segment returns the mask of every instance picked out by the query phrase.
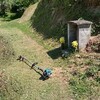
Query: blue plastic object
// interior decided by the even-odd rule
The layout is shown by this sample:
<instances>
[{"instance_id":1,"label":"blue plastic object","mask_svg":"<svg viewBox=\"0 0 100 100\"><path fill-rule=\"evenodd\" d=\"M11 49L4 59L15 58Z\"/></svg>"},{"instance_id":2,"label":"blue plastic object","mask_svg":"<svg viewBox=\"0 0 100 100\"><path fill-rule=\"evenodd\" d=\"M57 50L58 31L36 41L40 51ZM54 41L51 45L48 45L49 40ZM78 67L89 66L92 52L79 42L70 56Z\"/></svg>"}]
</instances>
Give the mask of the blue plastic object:
<instances>
[{"instance_id":1,"label":"blue plastic object","mask_svg":"<svg viewBox=\"0 0 100 100\"><path fill-rule=\"evenodd\" d=\"M24 57L23 56L19 56L17 60L22 61L32 68L34 68L34 67L43 72L44 79L45 78L49 78L52 73L51 69L48 68L46 69L45 70L38 66L35 66L39 63L36 62L32 64L31 62Z\"/></svg>"},{"instance_id":2,"label":"blue plastic object","mask_svg":"<svg viewBox=\"0 0 100 100\"><path fill-rule=\"evenodd\" d=\"M50 77L50 76L52 73L51 69L48 69L48 68L44 70L43 75L46 77Z\"/></svg>"}]
</instances>

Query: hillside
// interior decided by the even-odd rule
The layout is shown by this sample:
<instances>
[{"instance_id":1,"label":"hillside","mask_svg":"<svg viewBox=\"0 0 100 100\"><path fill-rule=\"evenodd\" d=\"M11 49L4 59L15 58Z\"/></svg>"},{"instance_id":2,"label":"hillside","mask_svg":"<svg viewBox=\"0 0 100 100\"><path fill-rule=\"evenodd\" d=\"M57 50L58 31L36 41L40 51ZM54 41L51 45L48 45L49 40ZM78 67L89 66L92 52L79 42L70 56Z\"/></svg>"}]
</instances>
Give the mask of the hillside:
<instances>
[{"instance_id":1,"label":"hillside","mask_svg":"<svg viewBox=\"0 0 100 100\"><path fill-rule=\"evenodd\" d=\"M79 0L75 2L76 1L71 0L70 2L70 0L64 1L66 0L58 1L60 0L55 1L45 0L47 1L41 0L41 2L39 3L37 8L31 19L32 27L36 29L36 31L43 35L44 39L54 38L55 39L59 39L61 36L66 35L67 25L66 26L67 22L67 21L71 20L75 20L81 18L85 19L86 20L92 21L93 23L93 27L92 34L99 34L100 32L100 4L96 2L95 1L94 6L92 0L90 4L90 0L89 2L89 6L87 2L85 7L83 2L83 4L79 2Z\"/></svg>"},{"instance_id":2,"label":"hillside","mask_svg":"<svg viewBox=\"0 0 100 100\"><path fill-rule=\"evenodd\" d=\"M86 50L88 52L79 52L75 51L70 53L67 58L61 58L61 51L59 39L62 35L66 37L67 31L67 22L70 20L74 20L79 18L83 18L87 20L93 21L93 26L92 35L100 34L100 7L98 1L100 0L84 0L83 4L78 0L41 0L37 3L28 7L21 18L17 19L18 20L5 21L5 18L0 18L0 100L100 100L100 35L95 36L91 37L91 42L90 40L88 44ZM37 69L31 69L27 63L19 61L17 59L19 55L26 57L31 63L38 62L38 66L44 69L49 67L52 71L52 74L50 78L46 80L43 79L42 72Z\"/></svg>"}]
</instances>

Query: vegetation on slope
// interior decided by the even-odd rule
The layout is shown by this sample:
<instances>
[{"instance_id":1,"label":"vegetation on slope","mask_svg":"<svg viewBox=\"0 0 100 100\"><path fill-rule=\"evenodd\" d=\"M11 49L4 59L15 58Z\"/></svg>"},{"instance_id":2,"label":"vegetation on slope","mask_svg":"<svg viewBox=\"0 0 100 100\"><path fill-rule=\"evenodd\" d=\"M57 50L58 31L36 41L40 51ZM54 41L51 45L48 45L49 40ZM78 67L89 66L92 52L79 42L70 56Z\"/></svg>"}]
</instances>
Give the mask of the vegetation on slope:
<instances>
[{"instance_id":1,"label":"vegetation on slope","mask_svg":"<svg viewBox=\"0 0 100 100\"><path fill-rule=\"evenodd\" d=\"M17 100L36 100L34 99L41 100L46 100L49 98L52 100L58 100L59 98L64 100L72 98L72 97L69 96L72 95L68 92L70 92L67 86L68 85L63 85L63 83L62 78L63 80L62 74L57 71L57 77L55 76L45 81L42 81L41 75L38 73L43 73L40 71L36 70L36 73L35 70L30 70L29 66L28 66L25 64L16 60L19 55L22 55L26 57L31 61L33 62L38 61L40 66L44 68L53 68L53 60L48 56L46 52L47 50L45 49L40 45L29 37L24 34L25 33L27 32L28 35L29 31L29 27L26 25L29 25L24 23L22 24L16 23L16 21L13 21L9 22L3 22L0 28L0 35L5 37L8 41L8 43L11 43L15 52L15 54L13 60L9 62L11 62L11 64L2 65L2 67L0 64L0 75L4 69L4 74L0 78L0 82L1 82L6 84L0 84L0 99L3 100L12 100L10 99ZM53 74L54 72L56 70L53 70ZM41 55L40 53L41 51Z\"/></svg>"},{"instance_id":2,"label":"vegetation on slope","mask_svg":"<svg viewBox=\"0 0 100 100\"><path fill-rule=\"evenodd\" d=\"M93 34L98 34L100 31L100 11L99 13L100 8L97 7L99 6L93 7L92 5L89 7L85 6L84 2L83 2L79 0L73 1L75 0L52 0L54 1L46 0L41 0L41 2L39 3L37 8L32 18L31 19L32 24L33 28L35 28L39 33L43 35L44 39L52 38L57 39L58 39L65 34L65 35L67 34L66 29L67 31L67 25L66 25L69 20L76 20L80 18L82 18L86 20L92 21L94 23L93 26L93 31L92 29ZM98 10L95 10L96 9Z\"/></svg>"},{"instance_id":3,"label":"vegetation on slope","mask_svg":"<svg viewBox=\"0 0 100 100\"><path fill-rule=\"evenodd\" d=\"M71 92L72 94L73 92L74 97L72 96L73 99L80 100L84 100L84 99L88 100L91 98L99 99L100 88L100 55L99 53L95 54L89 54L85 53L79 54L80 53L71 54L68 58L64 59L60 58L60 53L59 56L55 54L57 54L61 52L56 51L56 53L53 50L52 53L51 52L50 57L54 57L52 64L54 64L54 68L56 65L59 70L60 66L63 70L60 74L58 70L57 75L59 81L60 79L61 83L62 83L66 82L65 83L63 86L70 86ZM41 55L36 53L35 54L34 56L34 49L35 49L37 52L38 48L28 49L26 51L26 46L25 48L26 43L29 44L28 41L26 42L20 42L21 44L17 43L16 41L20 41L18 40L25 36L24 35L20 37L16 36L15 29L15 27L19 29L32 38L36 41L46 49L47 49L47 52L55 47L52 47L52 45L48 45L48 43L46 39L44 45L44 41L39 34L38 36L35 30L33 35L32 31L31 33L29 27L29 23L25 23L19 24L21 23L16 23L16 21L11 21L13 22L10 22L2 24L1 28L5 29L5 26L7 30L11 31L10 34L13 34L13 38L14 38L12 42L13 42L18 45L15 46L17 50L16 51L18 55L21 51L21 53L28 56L28 58L34 59L35 60L39 60L39 62L47 64L48 67L48 65L47 61L45 62L45 55ZM18 83L20 79L20 83L21 82L18 86L20 87L21 85L22 89L22 90L19 90L18 88L18 92L29 94L28 95L28 98L32 98L34 96L34 92L35 87L33 85L37 84L35 83L36 80L40 83L40 80L37 79L38 78L34 76L35 78L32 82L31 86L34 88L31 92L33 93L33 95L30 95L29 93L25 93L31 89L31 87L29 89L27 89L22 85L26 85L25 86L30 83L27 80L27 83L23 84L24 78L28 80L29 79L28 78L33 77L32 75L36 74L32 72L31 75L28 73L29 69L27 67L27 74L25 70L25 76L25 77L20 73L20 70L21 72L23 68L23 64L20 65L15 61L12 66L14 66L14 72L10 74L16 76L18 79ZM46 86L46 91L51 93L50 91L61 91L56 88L55 90L51 89L52 87L49 88L49 90L48 90L48 86ZM40 89L40 92L37 91L37 94L41 94L42 95L38 96L38 98L43 98L42 94L40 93L43 91L41 90ZM18 95L17 96L15 91L15 97L17 98L21 97L20 94ZM65 94L61 94L60 96L62 97L63 95L63 100L65 97L65 100L66 100ZM8 72L12 70L10 65ZM50 87L52 83L53 85L54 83L54 81L50 83ZM69 92L65 89L64 92L65 93ZM52 94L52 99L57 97L54 97ZM15 65L18 65L18 70ZM32 55L30 57L30 53L31 51ZM45 81L45 83L46 85L48 81ZM17 33L21 34L21 33L16 31ZM23 96L21 100L23 100L24 97ZM60 86L60 90L62 87L62 86ZM55 79L55 77L51 78L54 79ZM41 89L41 88L41 86L39 84L40 88ZM15 30L11 30L11 28L13 29ZM50 43L51 43L50 39L49 42ZM31 45L29 46L33 46L35 45ZM54 56L58 56L57 58ZM15 80L15 84L17 84ZM23 92L23 88L25 91ZM54 95L58 94L58 92ZM45 93L47 93L42 92L46 95ZM52 43L55 44L55 42ZM19 76L16 75L20 74L19 75ZM27 76L27 78L25 78L26 76ZM69 84L69 85L67 84L68 82ZM24 50L21 49L23 48ZM50 79L49 82L51 81ZM43 60L44 58L44 62ZM21 67L22 65L22 69ZM63 77L62 75L63 73ZM23 81L22 79L23 77ZM55 84L57 84L56 82ZM55 86L54 84L53 86ZM48 93L47 95L49 95ZM26 71L26 68L25 69ZM24 74L24 71L23 72ZM57 86L58 88L58 85ZM45 89L45 86L44 87ZM12 96L12 93L11 94ZM45 98L46 100L46 97Z\"/></svg>"},{"instance_id":4,"label":"vegetation on slope","mask_svg":"<svg viewBox=\"0 0 100 100\"><path fill-rule=\"evenodd\" d=\"M60 54L56 56L59 58L53 59L54 66L61 67L64 71L58 73L59 71L57 73L57 78L54 77L47 81L43 82L39 80L39 75L38 75L28 68L24 64L14 61L16 60L12 61L11 60L12 64L7 64L4 75L3 74L0 78L0 99L6 99L11 100L9 99L18 100L27 100L40 99L47 100L49 97L51 100L56 99L61 99L66 100L66 98L69 100L69 99L84 100L96 99L96 100L100 98L100 57L99 53L95 54L80 54L74 53L76 54L69 55L71 56L65 59L61 59ZM66 30L67 30L66 26L66 22L73 19L73 20L78 18L81 17L95 22L96 23L94 28L97 28L93 31L97 31L98 34L99 32L99 22L100 18L99 16L99 12L95 13L91 12L90 8L87 10L85 6L83 7L78 1L74 6L74 1L72 0L67 1L65 0L61 0L64 1L58 0L50 0L44 1L46 0L41 0L35 12L35 13L32 18L32 25L34 28L32 32L31 32L29 27L30 25L28 22L20 24L15 21L7 22L4 23L0 26L2 35L0 38L0 46L5 45L7 52L6 56L4 56L4 60L8 54L8 56L7 61L11 61L8 58L13 55L13 48L16 53L14 56L16 56L19 54L27 55L29 59L39 60L40 63L44 65L47 64L48 67L49 58L45 58L45 54L41 54L43 53L37 52L39 48L34 48L33 42L28 40L30 40L29 38L25 38L23 33L22 32L26 34L34 39L41 45L48 50L51 50L56 44L60 36L65 35ZM51 51L53 52L49 55L55 57L58 52ZM73 95L71 94L68 96L69 91L67 85L71 88ZM2 62L2 58L0 55L0 62ZM52 37L54 41L50 40ZM5 40L9 41L10 42L5 42ZM11 43L14 47L10 46ZM0 66L0 69L2 69L2 66ZM3 69L6 66L4 65ZM28 44L32 43L32 45ZM22 39L27 39L25 40ZM0 74L2 73L1 71Z\"/></svg>"},{"instance_id":5,"label":"vegetation on slope","mask_svg":"<svg viewBox=\"0 0 100 100\"><path fill-rule=\"evenodd\" d=\"M28 6L37 2L39 0L0 0L0 16L6 17L10 19L9 20L13 19L20 18L25 10ZM10 16L9 17L9 15L10 15Z\"/></svg>"}]
</instances>

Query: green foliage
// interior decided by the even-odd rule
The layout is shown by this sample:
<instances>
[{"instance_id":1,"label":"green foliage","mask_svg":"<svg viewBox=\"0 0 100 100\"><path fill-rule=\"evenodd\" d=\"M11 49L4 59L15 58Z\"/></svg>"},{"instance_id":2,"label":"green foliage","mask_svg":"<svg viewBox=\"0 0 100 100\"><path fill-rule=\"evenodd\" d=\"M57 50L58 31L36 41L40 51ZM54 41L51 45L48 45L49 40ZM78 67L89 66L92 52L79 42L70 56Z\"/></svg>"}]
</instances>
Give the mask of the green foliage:
<instances>
[{"instance_id":1,"label":"green foliage","mask_svg":"<svg viewBox=\"0 0 100 100\"><path fill-rule=\"evenodd\" d=\"M95 90L100 88L98 87L100 82L100 76L98 75L99 69L99 67L97 66L91 66L90 68L85 71L85 73L80 73L75 76L74 77L70 79L69 84L70 85L74 95L75 95L76 99L78 100L82 100L88 98L86 99L90 99L87 97L90 97L91 99L92 95L97 95L97 97L99 93L95 94L97 90Z\"/></svg>"},{"instance_id":2,"label":"green foliage","mask_svg":"<svg viewBox=\"0 0 100 100\"><path fill-rule=\"evenodd\" d=\"M90 67L92 68L87 69L85 75L88 77L92 77L96 75L98 71L98 67L94 66Z\"/></svg>"},{"instance_id":3,"label":"green foliage","mask_svg":"<svg viewBox=\"0 0 100 100\"><path fill-rule=\"evenodd\" d=\"M93 59L89 56L85 55L86 57L79 56L79 59L73 58L74 56L74 54L67 59L63 60L59 58L59 59L54 60L55 66L61 67L67 69L67 67L71 66L70 71L74 66L75 70L78 66L78 70L79 69L83 68L83 66L90 66L90 68L84 72L84 73L73 76L73 77L70 81L70 86L74 95L75 95L76 99L82 100L86 100L86 98L88 98L87 100L93 98L97 98L94 100L97 100L99 92L98 93L99 87L98 83L100 83L100 77L97 76L97 68L99 72L100 71L100 64L97 66L92 66L95 65L94 62L95 61L96 64L97 65L95 58L93 62ZM19 68L24 68L22 63L22 66L20 66L15 63L17 61L15 61L13 66L15 71L12 71L12 65L10 68L12 73L14 73L10 75L12 76L13 74L16 79L16 77L20 78L20 82L22 82L23 89L26 94L28 93L28 99L26 98L27 100L36 99L35 97L42 96L39 99L43 98L43 100L48 98L45 97L51 97L54 92L55 96L56 96L56 91L58 96L61 93L57 93L60 91L62 92L62 94L65 97L66 94L63 94L64 93L57 87L61 87L61 83L60 86L56 87L55 86L58 82L55 83L50 81L51 84L52 82L54 86L53 86L51 90L51 86L48 87L48 86L47 82L46 85L43 85L45 83L40 81L37 82L36 79L38 80L35 76L32 70L31 75L29 71L29 77L26 71L25 72L23 76L23 73L21 77L22 70L19 70ZM12 22L5 23L0 26L2 28L6 28L8 32L9 29L10 35L6 35L11 37L13 37L9 39L14 41L12 42L13 44L15 40L19 40L23 38L24 34L22 37L17 38L17 34L21 31L14 31L16 30L15 27L18 29L19 29L24 33L36 40L39 44L47 48L47 47L51 47L51 45L52 39L50 42L49 40L50 45L49 43L48 45L48 40L42 40L44 39L39 37L42 37L34 30L33 29L34 33L33 35L32 31L31 33L29 28L30 24L25 22L25 23L20 24L15 21L10 21ZM31 52L33 56L32 55L32 59L37 59L33 52L34 48L29 50L28 53L27 55L26 53L26 47L25 50L22 50L23 47L20 46L20 51L21 53L25 52L24 54L29 56L30 57L29 53ZM93 81L92 83L90 79L89 81L90 75L88 78L86 73L89 73L87 72L91 73L91 72L93 73L95 77L93 77ZM19 47L19 44L16 44L15 49L18 49L15 51L20 52L18 51ZM16 85L12 85L15 86L17 87L14 89L15 91L20 88L20 84L18 82L19 86L18 88ZM56 56L56 53L59 54L60 52L52 52L52 55ZM40 92L35 92L36 94L34 95L34 89L38 90ZM39 88L34 86L40 82L38 86L40 86ZM34 83L30 82L30 76L31 78L33 82ZM76 66L72 64L74 64L75 61L77 64ZM56 44L54 40L53 42L53 45ZM29 80L26 81L26 76ZM22 100L25 100L24 95ZM21 45L21 43L23 44L25 42L20 42ZM68 70L65 71L69 74ZM74 59L74 62L70 60ZM42 91L44 89L47 91ZM39 93L41 94L37 95L35 95ZM17 92L20 93L20 90ZM52 45L52 49L54 48ZM59 99L59 97L57 96L58 98L56 99ZM61 99L64 97L62 95L62 98ZM26 45L25 43L24 47ZM100 63L99 61L98 59L99 64ZM66 91L68 90L66 89L65 89ZM14 67L16 66L17 68ZM19 73L17 72L20 71ZM13 83L16 84L18 83ZM23 88L26 87L28 88ZM52 98L54 99L53 96ZM23 77L24 75L25 77ZM41 86L39 85L41 84ZM41 88L42 86L42 90ZM66 100L66 98L64 99ZM31 50L33 51L30 51ZM15 74L17 75L14 75ZM34 76L34 79L33 77ZM58 89L60 90L57 90ZM96 89L98 90L95 90ZM44 95L41 95L42 94Z\"/></svg>"},{"instance_id":4,"label":"green foliage","mask_svg":"<svg viewBox=\"0 0 100 100\"><path fill-rule=\"evenodd\" d=\"M95 79L98 83L99 82L100 85L100 77L98 75Z\"/></svg>"},{"instance_id":5,"label":"green foliage","mask_svg":"<svg viewBox=\"0 0 100 100\"><path fill-rule=\"evenodd\" d=\"M81 17L86 20L92 21L93 23L93 29L92 33L94 34L98 34L99 32L99 28L100 24L99 26L100 15L95 13L95 14L88 9L85 5L83 0L52 0L54 1L46 0L41 0L31 20L32 24L32 27L36 29L37 32L43 35L44 39L54 38L55 39L60 40L58 39L62 36L65 36L67 38L66 34L67 32L67 21L72 20L76 20L80 18Z\"/></svg>"},{"instance_id":6,"label":"green foliage","mask_svg":"<svg viewBox=\"0 0 100 100\"><path fill-rule=\"evenodd\" d=\"M80 80L77 78L73 78L75 79L71 79L69 82L70 85L73 91L73 95L74 94L76 99L81 100L82 100L88 96L92 94L90 94L91 92L90 93L91 89L89 85L86 81Z\"/></svg>"},{"instance_id":7,"label":"green foliage","mask_svg":"<svg viewBox=\"0 0 100 100\"><path fill-rule=\"evenodd\" d=\"M2 0L0 0L0 16L5 14L6 6L4 1Z\"/></svg>"},{"instance_id":8,"label":"green foliage","mask_svg":"<svg viewBox=\"0 0 100 100\"><path fill-rule=\"evenodd\" d=\"M5 15L9 17L10 16L6 14L11 13L16 13L14 17L13 15L13 18L12 17L11 15L11 19L12 19L21 17L23 13L26 8L27 7L31 4L33 4L37 2L39 0L1 0L0 3L1 4L0 9L0 15L3 15L5 18Z\"/></svg>"}]
</instances>

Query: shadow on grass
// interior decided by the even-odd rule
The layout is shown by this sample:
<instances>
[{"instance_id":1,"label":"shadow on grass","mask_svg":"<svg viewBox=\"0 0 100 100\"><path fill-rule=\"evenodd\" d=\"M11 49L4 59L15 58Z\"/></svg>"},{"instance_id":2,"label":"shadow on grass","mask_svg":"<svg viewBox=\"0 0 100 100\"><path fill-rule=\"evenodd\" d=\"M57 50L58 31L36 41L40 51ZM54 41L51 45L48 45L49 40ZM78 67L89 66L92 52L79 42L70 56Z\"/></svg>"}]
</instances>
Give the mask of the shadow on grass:
<instances>
[{"instance_id":1,"label":"shadow on grass","mask_svg":"<svg viewBox=\"0 0 100 100\"><path fill-rule=\"evenodd\" d=\"M80 0L74 4L70 8L69 3L74 2L70 0L67 1L65 0L59 0L55 2L56 1L50 0L41 0L38 5L32 17L31 18L31 26L39 33L37 34L42 34L43 38L45 39L49 39L51 38L59 40L60 37L66 34L67 30L67 26L66 25L69 20L76 20L80 18L81 17L86 20L92 21L94 23L93 28L94 26L93 30L97 32L93 32L99 34L100 33L99 29L100 31L99 23L98 23L100 19L100 14L98 13L96 14L92 12L86 7L82 4L81 5ZM64 2L66 1L66 5Z\"/></svg>"},{"instance_id":2,"label":"shadow on grass","mask_svg":"<svg viewBox=\"0 0 100 100\"><path fill-rule=\"evenodd\" d=\"M40 72L35 69L33 69L34 71L40 75L39 81L40 80L45 81L46 80L42 74Z\"/></svg>"},{"instance_id":3,"label":"shadow on grass","mask_svg":"<svg viewBox=\"0 0 100 100\"><path fill-rule=\"evenodd\" d=\"M53 59L59 59L57 58L61 57L61 48L59 47L57 48L56 48L47 52L48 55Z\"/></svg>"}]
</instances>

